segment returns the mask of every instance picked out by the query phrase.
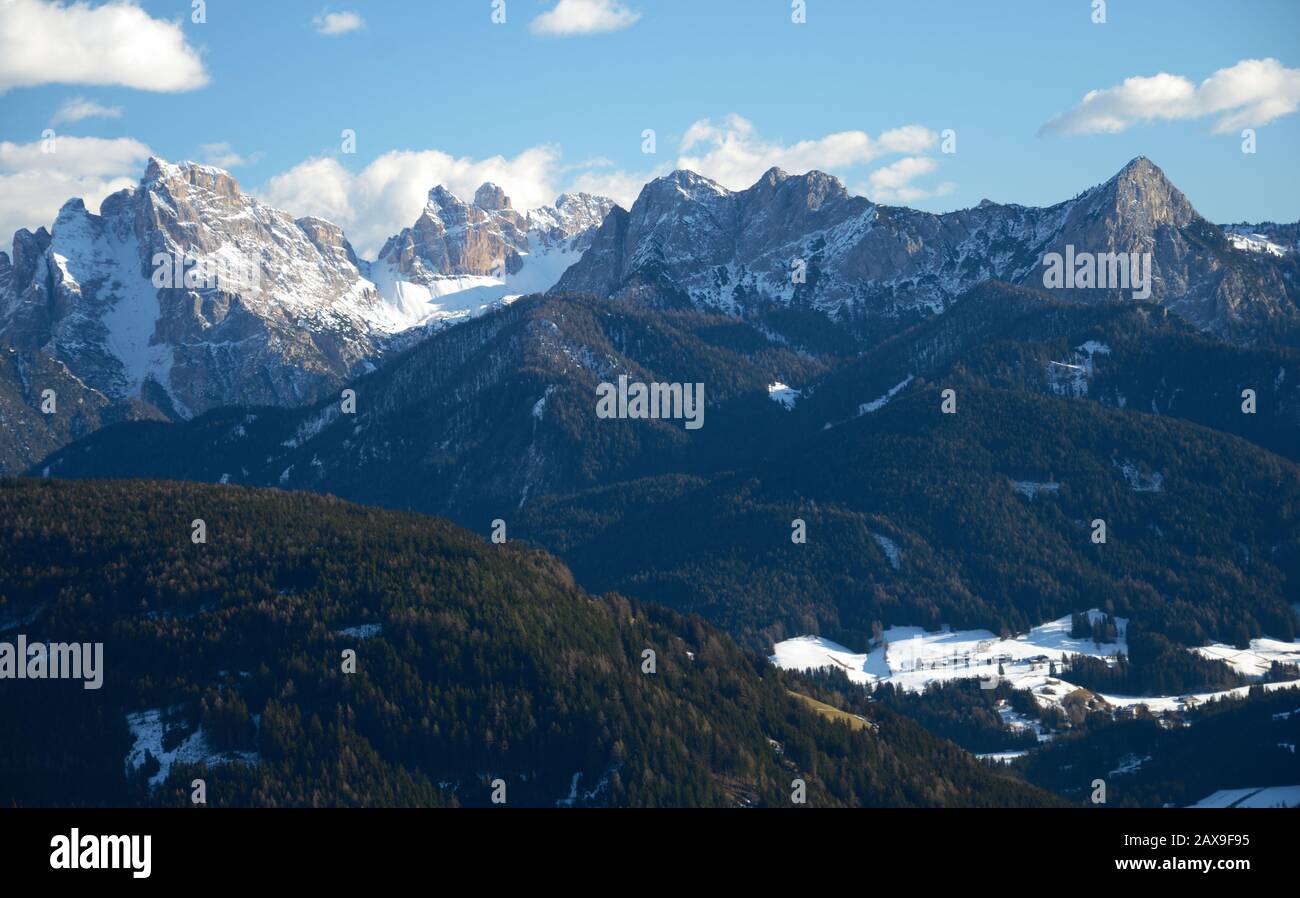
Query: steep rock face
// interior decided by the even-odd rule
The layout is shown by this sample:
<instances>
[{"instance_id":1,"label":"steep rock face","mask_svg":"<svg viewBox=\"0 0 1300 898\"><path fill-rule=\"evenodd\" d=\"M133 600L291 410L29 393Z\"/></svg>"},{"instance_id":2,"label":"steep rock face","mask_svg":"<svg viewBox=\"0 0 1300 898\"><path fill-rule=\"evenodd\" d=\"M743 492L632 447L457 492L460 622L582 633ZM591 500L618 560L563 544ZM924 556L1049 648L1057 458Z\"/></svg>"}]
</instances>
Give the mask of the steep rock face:
<instances>
[{"instance_id":1,"label":"steep rock face","mask_svg":"<svg viewBox=\"0 0 1300 898\"><path fill-rule=\"evenodd\" d=\"M107 197L95 215L77 198L65 203L51 229L17 232L13 258L0 254L0 341L37 376L47 371L50 382L17 383L8 399L31 407L17 419L39 422L38 433L0 435L0 470L26 467L68 438L120 417L189 418L216 407L235 404L285 406L314 401L374 366L383 354L411 345L450 322L467 318L522 293L545 291L584 250L612 201L583 194L561 196L555 205L522 215L498 186L484 184L469 205L437 186L416 224L389 240L379 262L360 260L340 226L316 217L295 218L246 194L227 172L207 166L150 159L140 184ZM72 422L40 415L36 399L45 387L76 395L100 411Z\"/></svg>"},{"instance_id":2,"label":"steep rock face","mask_svg":"<svg viewBox=\"0 0 1300 898\"><path fill-rule=\"evenodd\" d=\"M353 250L335 226L307 218L301 222L242 193L234 179L218 169L187 163L175 165L152 159L139 185L109 196L94 215L77 199L64 204L51 232L19 232L15 239L16 262L0 308L0 330L19 349L39 350L64 364L91 388L114 400L145 397L175 416L185 417L234 401L275 404L305 401L357 371L377 354L386 316L383 299L362 276Z\"/></svg>"},{"instance_id":3,"label":"steep rock face","mask_svg":"<svg viewBox=\"0 0 1300 898\"><path fill-rule=\"evenodd\" d=\"M360 260L339 225L312 216L296 219L245 194L230 174L208 166L151 159L140 184L107 197L95 215L77 198L64 204L51 230L19 231L14 237L14 258L0 260L0 337L21 350L44 352L109 400L144 398L174 417L189 417L231 403L281 405L308 401L368 368L388 347L409 345L436 327L483 311L502 299L547 289L585 248L612 201L583 194L561 196L556 205L521 215L499 187L485 183L468 205L439 185L416 223L389 240L376 263Z\"/></svg>"},{"instance_id":4,"label":"steep rock face","mask_svg":"<svg viewBox=\"0 0 1300 898\"><path fill-rule=\"evenodd\" d=\"M1069 245L1077 252L1150 254L1150 298L1199 328L1227 336L1247 336L1267 327L1271 321L1296 318L1295 288L1286 275L1286 268L1271 259L1237 248L1221 229L1202 218L1183 194L1171 184L1159 168L1141 156L1106 183L1070 202L1060 232L1042 249L1062 254ZM1104 296L1123 298L1132 291L1097 288L1059 291L1073 300L1088 301ZM1028 285L1042 284L1042 266L1015 280Z\"/></svg>"},{"instance_id":5,"label":"steep rock face","mask_svg":"<svg viewBox=\"0 0 1300 898\"><path fill-rule=\"evenodd\" d=\"M1296 321L1295 281L1278 257L1238 248L1221 229L1204 220L1152 162L1139 156L1107 182L1055 206L1040 208L982 202L973 208L939 215L877 204L849 194L838 180L821 172L792 176L773 168L751 187L735 193L692 172L678 171L647 184L630 211L614 210L593 238L590 251L560 279L555 291L581 291L658 304L690 303L744 315L766 306L811 307L838 319L917 319L943 310L956 296L989 279L1043 288L1045 254L1150 253L1150 297L1204 330L1248 338L1274 325ZM1071 287L1054 291L1073 300L1091 302L1133 295L1133 288Z\"/></svg>"},{"instance_id":6,"label":"steep rock face","mask_svg":"<svg viewBox=\"0 0 1300 898\"><path fill-rule=\"evenodd\" d=\"M501 271L513 272L519 269L518 251L522 246L526 224L525 219L511 208L508 199L486 183L478 191L475 204L466 204L440 185L431 189L423 212L413 225L387 241L379 256L379 261L391 260L399 273L417 277L464 274L485 275ZM486 209L476 204L481 200L489 204Z\"/></svg>"},{"instance_id":7,"label":"steep rock face","mask_svg":"<svg viewBox=\"0 0 1300 898\"><path fill-rule=\"evenodd\" d=\"M510 199L499 186L486 182L476 191L473 203L466 203L441 186L431 189L425 207L414 224L388 240L366 272L408 325L436 326L478 314L490 307L528 293L546 291L588 246L593 233L613 204L611 200L582 193L558 197L556 204L523 214L514 209Z\"/></svg>"}]
</instances>

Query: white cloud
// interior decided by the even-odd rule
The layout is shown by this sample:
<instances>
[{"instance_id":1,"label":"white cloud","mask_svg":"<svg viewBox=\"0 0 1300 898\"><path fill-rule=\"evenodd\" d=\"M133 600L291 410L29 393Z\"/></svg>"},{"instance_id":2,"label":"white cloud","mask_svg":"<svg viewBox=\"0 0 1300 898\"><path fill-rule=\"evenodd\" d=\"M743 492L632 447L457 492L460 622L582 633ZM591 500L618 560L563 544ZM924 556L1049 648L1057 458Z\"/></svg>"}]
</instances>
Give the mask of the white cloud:
<instances>
[{"instance_id":1,"label":"white cloud","mask_svg":"<svg viewBox=\"0 0 1300 898\"><path fill-rule=\"evenodd\" d=\"M908 156L872 172L868 177L868 188L863 192L870 199L876 202L894 204L910 203L922 199L945 195L951 192L955 186L950 182L944 182L931 189L913 186L912 180L931 173L937 169L937 162L931 157Z\"/></svg>"},{"instance_id":2,"label":"white cloud","mask_svg":"<svg viewBox=\"0 0 1300 898\"><path fill-rule=\"evenodd\" d=\"M208 164L224 169L229 169L253 163L259 159L262 154L256 153L246 156L235 151L229 142L218 142L200 145L199 154L202 161Z\"/></svg>"},{"instance_id":3,"label":"white cloud","mask_svg":"<svg viewBox=\"0 0 1300 898\"><path fill-rule=\"evenodd\" d=\"M337 223L349 229L349 236L355 242L358 235L351 230L359 225L352 198L358 177L347 171L335 158L317 157L305 161L283 173L270 179L258 193L262 199L297 216L312 215Z\"/></svg>"},{"instance_id":4,"label":"white cloud","mask_svg":"<svg viewBox=\"0 0 1300 898\"><path fill-rule=\"evenodd\" d=\"M1121 132L1138 123L1162 120L1178 120L1216 117L1213 133L1226 133L1245 127L1260 126L1295 112L1300 106L1300 69L1285 68L1275 58L1241 60L1233 66L1216 71L1198 86L1185 77L1166 73L1128 78L1118 86L1088 92L1078 105L1043 125L1039 133L1066 135Z\"/></svg>"},{"instance_id":5,"label":"white cloud","mask_svg":"<svg viewBox=\"0 0 1300 898\"><path fill-rule=\"evenodd\" d=\"M876 139L861 131L845 131L788 145L760 137L752 123L740 116L732 114L719 127L707 119L697 121L688 128L682 141L676 167L689 169L712 179L731 189L741 189L751 186L765 171L774 166L797 174L816 169L833 173L872 161L885 155L920 152L936 144L937 136L927 128L911 125L883 132Z\"/></svg>"},{"instance_id":6,"label":"white cloud","mask_svg":"<svg viewBox=\"0 0 1300 898\"><path fill-rule=\"evenodd\" d=\"M878 201L906 201L949 192L950 183L926 191L912 182L935 171L936 161L921 154L937 142L934 133L916 124L887 131L873 138L860 131L842 132L791 144L760 138L751 122L731 115L719 127L704 119L687 128L676 160L641 170L622 170L606 159L591 159L565 164L556 145L533 146L511 157L459 157L437 150L388 152L354 173L333 157L313 157L270 179L256 194L296 216L315 215L342 225L359 253L372 259L387 238L412 224L422 211L429 190L439 183L468 202L485 180L500 184L520 212L552 203L561 191L581 191L608 196L628 209L645 183L677 167L690 168L738 190L751 186L764 171L775 165L799 174L815 167L840 175L885 155L905 156L869 175L868 196ZM140 141L62 137L54 154L41 153L41 144L0 143L0 227L4 236L18 227L48 225L64 200L82 195L92 209L110 192L135 183L151 151ZM228 169L256 160L258 154L244 155L225 142L200 145L200 159Z\"/></svg>"},{"instance_id":7,"label":"white cloud","mask_svg":"<svg viewBox=\"0 0 1300 898\"><path fill-rule=\"evenodd\" d=\"M595 195L608 197L624 208L629 209L646 183L658 177L668 174L671 168L666 164L657 168L639 172L631 172L615 169L604 171L597 169L585 171L573 178L566 189L569 192L585 192Z\"/></svg>"},{"instance_id":8,"label":"white cloud","mask_svg":"<svg viewBox=\"0 0 1300 898\"><path fill-rule=\"evenodd\" d=\"M537 16L529 25L534 33L551 36L563 36L615 31L631 26L640 18L640 13L630 10L618 0L559 0L555 7Z\"/></svg>"},{"instance_id":9,"label":"white cloud","mask_svg":"<svg viewBox=\"0 0 1300 898\"><path fill-rule=\"evenodd\" d=\"M351 173L332 157L312 158L269 180L259 194L267 201L298 216L314 214L343 226L357 251L364 257L373 258L387 238L413 223L424 207L430 188L440 184L467 202L471 201L478 186L489 180L502 187L519 211L553 203L559 193L560 153L555 146L537 146L509 158L498 156L482 159L454 156L437 150L386 152L358 173Z\"/></svg>"},{"instance_id":10,"label":"white cloud","mask_svg":"<svg viewBox=\"0 0 1300 898\"><path fill-rule=\"evenodd\" d=\"M512 157L462 158L438 150L396 151L383 154L359 172L351 172L335 157L315 157L269 180L258 193L266 201L297 216L314 215L341 225L362 257L374 258L387 238L410 226L420 214L432 186L441 185L468 202L482 183L490 180L504 189L520 212L552 203L559 193L581 191L610 197L625 208L631 207L645 183L675 168L689 168L736 190L751 186L765 170L775 165L798 174L816 168L839 174L887 155L908 155L870 176L872 200L903 201L948 193L953 185L945 183L929 190L913 186L912 180L935 170L935 160L916 156L936 144L937 136L917 124L887 131L873 138L862 132L843 132L790 144L761 139L750 122L733 114L719 127L706 120L694 122L683 137L677 160L641 170L624 170L601 158L565 165L559 147L546 145L529 148Z\"/></svg>"},{"instance_id":11,"label":"white cloud","mask_svg":"<svg viewBox=\"0 0 1300 898\"><path fill-rule=\"evenodd\" d=\"M0 140L0 174L15 174L30 171L57 171L72 175L106 176L132 172L138 175L149 155L149 148L140 141L127 138L109 139L67 136L60 136L51 145L42 140L21 144Z\"/></svg>"},{"instance_id":12,"label":"white cloud","mask_svg":"<svg viewBox=\"0 0 1300 898\"><path fill-rule=\"evenodd\" d=\"M145 90L171 92L200 88L210 80L197 51L188 44L180 24L154 19L129 0L93 6L85 2L72 3L38 0L6 0L0 3L0 95L15 87L60 83L73 84L120 85Z\"/></svg>"},{"instance_id":13,"label":"white cloud","mask_svg":"<svg viewBox=\"0 0 1300 898\"><path fill-rule=\"evenodd\" d=\"M108 107L84 98L79 97L65 101L50 120L51 125L58 125L77 122L90 118L120 118L123 111L121 106Z\"/></svg>"},{"instance_id":14,"label":"white cloud","mask_svg":"<svg viewBox=\"0 0 1300 898\"><path fill-rule=\"evenodd\" d=\"M328 36L337 36L363 29L366 23L359 14L349 11L343 12L331 13L323 12L313 18L313 23L318 33Z\"/></svg>"},{"instance_id":15,"label":"white cloud","mask_svg":"<svg viewBox=\"0 0 1300 898\"><path fill-rule=\"evenodd\" d=\"M21 144L0 141L0 246L6 247L14 232L23 227L31 229L51 225L60 207L70 198L81 197L92 211L97 210L101 201L109 194L137 183L150 152L149 147L136 140L75 137L59 137L55 144L55 153L45 153L43 141Z\"/></svg>"},{"instance_id":16,"label":"white cloud","mask_svg":"<svg viewBox=\"0 0 1300 898\"><path fill-rule=\"evenodd\" d=\"M762 138L752 123L733 113L719 125L702 118L688 127L681 140L675 162L637 171L620 170L606 160L589 160L568 182L568 189L607 196L629 209L645 183L676 169L689 169L710 178L734 191L748 188L773 165L796 175L818 169L843 177L861 165L888 156L908 153L906 157L870 174L870 187L860 192L879 202L907 202L949 194L955 186L948 181L931 188L918 187L911 182L936 170L938 164L933 158L917 155L937 145L936 133L920 125L910 125L885 131L874 138L861 131L839 132L790 144Z\"/></svg>"},{"instance_id":17,"label":"white cloud","mask_svg":"<svg viewBox=\"0 0 1300 898\"><path fill-rule=\"evenodd\" d=\"M468 202L485 180L500 184L520 212L553 203L559 193L583 191L612 198L626 209L631 207L645 183L676 168L689 168L736 190L748 187L774 165L799 174L816 168L840 174L886 155L918 154L935 145L938 137L927 128L911 125L886 131L873 138L860 131L842 132L788 145L760 138L751 122L732 114L720 126L701 119L686 129L677 160L641 170L620 169L602 157L564 164L558 146L546 145L529 148L512 157L456 157L438 150L396 151L383 154L356 174L332 157L314 157L269 180L258 193L266 201L297 216L314 215L341 225L362 257L373 258L387 238L410 226L420 214L432 186L441 185ZM873 188L887 202L941 195L951 190L950 183L928 191L911 185L911 180L934 169L933 159L903 159L872 178Z\"/></svg>"}]
</instances>

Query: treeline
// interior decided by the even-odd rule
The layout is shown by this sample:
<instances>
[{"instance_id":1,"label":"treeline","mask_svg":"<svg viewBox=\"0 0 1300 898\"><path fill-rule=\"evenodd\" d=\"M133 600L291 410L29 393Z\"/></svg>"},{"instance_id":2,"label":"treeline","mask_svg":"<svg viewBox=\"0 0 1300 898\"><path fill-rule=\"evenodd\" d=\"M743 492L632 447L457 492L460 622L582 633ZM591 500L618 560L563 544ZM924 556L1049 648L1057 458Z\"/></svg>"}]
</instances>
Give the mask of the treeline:
<instances>
[{"instance_id":1,"label":"treeline","mask_svg":"<svg viewBox=\"0 0 1300 898\"><path fill-rule=\"evenodd\" d=\"M912 719L934 734L953 742L972 753L1000 752L1035 748L1038 744L1036 725L1044 719L1044 712L1028 691L1015 689L1003 681L991 689L981 688L979 680L969 679L931 683L922 692L911 692L887 682L871 690L850 681L842 668L823 668L785 674L794 680L796 690L842 710L869 718L880 715L882 707Z\"/></svg>"},{"instance_id":2,"label":"treeline","mask_svg":"<svg viewBox=\"0 0 1300 898\"><path fill-rule=\"evenodd\" d=\"M981 688L980 680L964 679L929 684L921 693L910 692L890 684L884 684L873 693L876 701L916 720L935 734L951 740L972 752L982 753L1034 749L1039 744L1035 724L1040 718L1040 711L1030 692L1014 689L1002 681L993 689ZM999 708L1015 713L1005 719ZM1010 725L1008 718L1017 720L1020 726Z\"/></svg>"},{"instance_id":3,"label":"treeline","mask_svg":"<svg viewBox=\"0 0 1300 898\"><path fill-rule=\"evenodd\" d=\"M1076 612L1071 615L1071 639L1088 639L1099 645L1116 642L1120 635L1118 625L1113 615L1105 614L1095 617L1085 612Z\"/></svg>"},{"instance_id":4,"label":"treeline","mask_svg":"<svg viewBox=\"0 0 1300 898\"><path fill-rule=\"evenodd\" d=\"M1077 685L1098 692L1125 695L1167 695L1184 693L1221 691L1244 685L1249 681L1222 660L1208 658L1174 644L1164 636L1130 624L1127 638L1128 652L1119 652L1114 662L1087 655L1071 655L1064 661L1062 675Z\"/></svg>"}]
</instances>

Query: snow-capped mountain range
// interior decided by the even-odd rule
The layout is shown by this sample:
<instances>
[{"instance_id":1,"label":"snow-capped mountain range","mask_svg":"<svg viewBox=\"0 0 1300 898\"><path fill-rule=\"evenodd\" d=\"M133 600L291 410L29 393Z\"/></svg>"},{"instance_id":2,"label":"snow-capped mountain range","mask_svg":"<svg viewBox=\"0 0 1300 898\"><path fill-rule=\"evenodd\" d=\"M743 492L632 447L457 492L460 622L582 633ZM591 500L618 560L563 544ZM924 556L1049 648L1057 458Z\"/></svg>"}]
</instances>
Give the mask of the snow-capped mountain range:
<instances>
[{"instance_id":1,"label":"snow-capped mountain range","mask_svg":"<svg viewBox=\"0 0 1300 898\"><path fill-rule=\"evenodd\" d=\"M1139 156L1107 182L1048 208L982 202L973 208L941 214L881 205L849 193L838 179L818 171L791 176L773 167L748 189L735 192L692 172L678 171L647 184L630 210L615 209L593 238L591 250L553 288L655 303L687 302L747 315L770 306L814 308L838 320L885 318L911 320L937 313L973 286L992 279L1043 289L1045 253L1150 253L1150 300L1164 305L1202 329L1237 337L1277 319L1296 319L1295 284L1274 261L1288 255L1263 248L1206 221L1150 160ZM1079 302L1127 297L1130 291L1080 288L1054 291Z\"/></svg>"},{"instance_id":2,"label":"snow-capped mountain range","mask_svg":"<svg viewBox=\"0 0 1300 898\"><path fill-rule=\"evenodd\" d=\"M582 194L561 196L556 205L522 216L498 187L485 183L470 205L437 186L416 224L389 240L375 263L360 260L339 226L317 218L295 218L244 193L230 173L209 166L150 159L140 184L107 197L96 215L75 198L62 207L51 229L15 234L13 261L0 253L0 339L22 351L39 352L61 362L90 389L114 401L143 398L173 417L187 418L217 406L235 403L286 405L309 400L372 366L397 336L471 315L525 292L545 290L580 253L611 201Z\"/></svg>"},{"instance_id":3,"label":"snow-capped mountain range","mask_svg":"<svg viewBox=\"0 0 1300 898\"><path fill-rule=\"evenodd\" d=\"M1139 156L1108 181L1065 202L1043 208L982 202L973 208L938 214L872 203L822 171L792 176L773 168L747 190L733 191L690 171L677 171L646 184L630 211L590 194L562 194L553 206L520 213L497 185L483 184L470 203L435 185L417 221L388 240L374 262L359 259L339 226L317 218L295 218L244 193L231 174L211 166L150 160L140 184L109 196L95 215L75 198L64 205L50 231L18 232L13 260L0 253L0 342L59 363L88 390L113 402L142 400L171 418L187 418L221 405L290 405L311 401L374 365L387 350L405 348L434 330L533 292L580 292L653 306L673 304L762 318L775 308L813 312L824 330L886 334L942 311L973 286L995 279L1043 290L1046 253L1150 253L1150 298L1201 329L1249 343L1298 321L1294 225L1214 225L1205 220L1152 162ZM1129 297L1125 290L1079 288L1051 290L1057 296L1082 302ZM761 330L783 340L779 324L763 320Z\"/></svg>"},{"instance_id":4,"label":"snow-capped mountain range","mask_svg":"<svg viewBox=\"0 0 1300 898\"><path fill-rule=\"evenodd\" d=\"M578 260L603 218L614 205L612 200L583 193L561 195L554 205L523 213L514 209L508 196L495 184L485 183L477 190L472 203L466 203L439 185L430 191L425 207L415 224L386 241L376 261L363 266L364 272L386 299L391 333L429 324L441 324L473 316L499 302L549 289L569 266Z\"/></svg>"}]
</instances>

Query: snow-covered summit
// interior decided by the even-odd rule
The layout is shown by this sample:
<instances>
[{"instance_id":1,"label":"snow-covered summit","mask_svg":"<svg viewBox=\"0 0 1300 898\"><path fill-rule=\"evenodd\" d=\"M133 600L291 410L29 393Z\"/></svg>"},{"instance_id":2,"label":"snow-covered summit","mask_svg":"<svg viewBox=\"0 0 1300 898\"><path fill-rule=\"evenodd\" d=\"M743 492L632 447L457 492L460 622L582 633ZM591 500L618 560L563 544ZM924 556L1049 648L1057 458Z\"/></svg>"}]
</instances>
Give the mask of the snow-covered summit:
<instances>
[{"instance_id":1,"label":"snow-covered summit","mask_svg":"<svg viewBox=\"0 0 1300 898\"><path fill-rule=\"evenodd\" d=\"M355 372L379 350L376 322L384 319L383 299L364 276L340 228L318 219L298 219L245 194L231 174L211 166L151 158L139 183L106 197L96 215L79 198L66 202L48 235L21 231L14 239L24 255L0 301L0 333L22 347L40 350L64 363L91 387L114 399L143 398L182 418L231 401L276 404L299 401Z\"/></svg>"},{"instance_id":2,"label":"snow-covered summit","mask_svg":"<svg viewBox=\"0 0 1300 898\"><path fill-rule=\"evenodd\" d=\"M14 240L14 258L0 258L0 337L58 360L91 388L114 400L142 399L179 418L228 403L288 405L309 400L370 366L400 334L477 313L510 296L547 290L581 253L612 201L583 194L563 195L555 206L521 215L500 187L485 183L468 204L440 185L433 188L417 222L389 240L375 263L359 259L340 226L317 217L296 218L247 194L228 171L192 162L172 162L151 157L138 184L108 196L95 214L78 198L63 205L51 230L19 231Z\"/></svg>"},{"instance_id":3,"label":"snow-covered summit","mask_svg":"<svg viewBox=\"0 0 1300 898\"><path fill-rule=\"evenodd\" d=\"M676 171L647 183L630 210L615 209L592 239L592 248L555 288L652 303L676 303L683 297L698 306L742 316L773 307L813 308L835 319L858 324L882 319L906 322L941 312L970 289L992 279L1046 290L1045 258L1053 254L1133 254L1148 261L1148 293L1133 285L1074 284L1053 294L1077 303L1136 298L1162 303L1200 328L1231 334L1266 324L1270 319L1297 315L1294 293L1281 270L1251 269L1262 285L1246 289L1247 278L1223 260L1229 237L1203 218L1151 160L1138 156L1108 180L1054 206L1036 207L982 201L975 207L940 214L879 204L851 194L837 178L818 170L794 175L773 167L745 190L732 191L691 171ZM1283 240L1235 235L1235 245L1274 257Z\"/></svg>"},{"instance_id":4,"label":"snow-covered summit","mask_svg":"<svg viewBox=\"0 0 1300 898\"><path fill-rule=\"evenodd\" d=\"M515 209L509 197L496 184L486 183L477 189L473 202L467 203L441 185L431 189L425 208L415 223L388 240L366 271L394 313L393 330L448 322L475 315L494 305L530 293L546 291L557 282L561 274L581 256L598 226L613 205L612 200L583 193L560 195L555 204L523 213Z\"/></svg>"}]
</instances>

